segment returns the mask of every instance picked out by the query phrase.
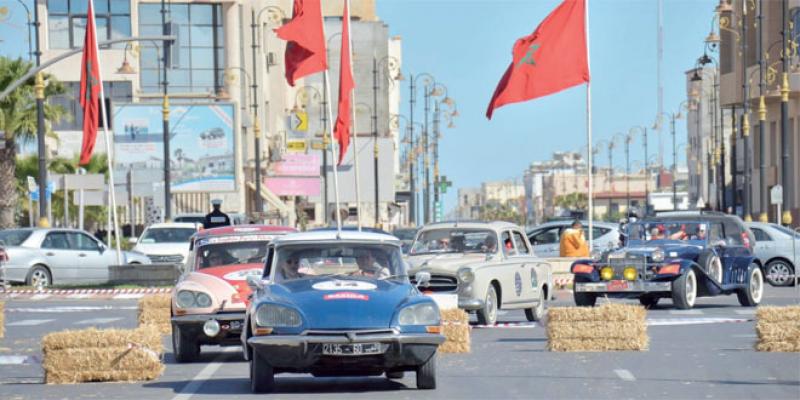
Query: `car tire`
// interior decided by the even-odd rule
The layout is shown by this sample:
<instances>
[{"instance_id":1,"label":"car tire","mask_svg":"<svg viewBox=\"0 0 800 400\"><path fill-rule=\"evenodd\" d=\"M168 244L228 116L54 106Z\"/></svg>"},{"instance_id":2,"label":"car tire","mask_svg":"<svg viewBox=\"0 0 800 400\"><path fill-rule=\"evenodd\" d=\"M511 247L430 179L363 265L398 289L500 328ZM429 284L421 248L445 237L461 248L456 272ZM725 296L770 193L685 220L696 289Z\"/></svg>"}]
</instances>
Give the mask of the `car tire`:
<instances>
[{"instance_id":1,"label":"car tire","mask_svg":"<svg viewBox=\"0 0 800 400\"><path fill-rule=\"evenodd\" d=\"M544 290L540 288L539 293L539 304L535 307L525 309L525 315L527 320L532 322L535 321L540 321L544 317L545 309L545 301Z\"/></svg>"},{"instance_id":2,"label":"car tire","mask_svg":"<svg viewBox=\"0 0 800 400\"><path fill-rule=\"evenodd\" d=\"M784 286L791 286L793 282L794 268L787 262L783 260L773 260L766 265L765 272L765 279L770 285L779 287Z\"/></svg>"},{"instance_id":3,"label":"car tire","mask_svg":"<svg viewBox=\"0 0 800 400\"><path fill-rule=\"evenodd\" d=\"M483 307L477 311L477 315L478 323L482 325L495 325L497 318L498 302L496 289L493 284L489 284L484 301Z\"/></svg>"},{"instance_id":4,"label":"car tire","mask_svg":"<svg viewBox=\"0 0 800 400\"><path fill-rule=\"evenodd\" d=\"M275 385L274 370L270 364L257 352L253 350L250 365L250 381L251 391L254 393L268 393L273 391Z\"/></svg>"},{"instance_id":5,"label":"car tire","mask_svg":"<svg viewBox=\"0 0 800 400\"><path fill-rule=\"evenodd\" d=\"M748 269L748 279L746 283L746 287L737 292L737 296L740 304L746 307L754 307L758 305L763 297L764 285L764 279L762 270L757 264L753 263Z\"/></svg>"},{"instance_id":6,"label":"car tire","mask_svg":"<svg viewBox=\"0 0 800 400\"><path fill-rule=\"evenodd\" d=\"M597 298L597 294L577 292L575 290L573 293L574 301L577 306L586 307L594 307L596 303Z\"/></svg>"},{"instance_id":7,"label":"car tire","mask_svg":"<svg viewBox=\"0 0 800 400\"><path fill-rule=\"evenodd\" d=\"M404 375L404 371L387 371L386 374L387 379L397 380L402 379L403 379Z\"/></svg>"},{"instance_id":8,"label":"car tire","mask_svg":"<svg viewBox=\"0 0 800 400\"><path fill-rule=\"evenodd\" d=\"M200 345L196 342L190 339L183 333L178 325L174 324L172 326L172 336L173 352L175 359L178 363L183 363L195 361L198 359L200 351Z\"/></svg>"},{"instance_id":9,"label":"car tire","mask_svg":"<svg viewBox=\"0 0 800 400\"><path fill-rule=\"evenodd\" d=\"M435 352L427 361L416 369L416 380L417 388L426 390L435 389L436 387L436 361L437 355Z\"/></svg>"},{"instance_id":10,"label":"car tire","mask_svg":"<svg viewBox=\"0 0 800 400\"><path fill-rule=\"evenodd\" d=\"M721 261L719 257L710 251L709 253L702 254L699 260L699 265L703 268L704 272L716 282L722 285L723 281L723 270Z\"/></svg>"},{"instance_id":11,"label":"car tire","mask_svg":"<svg viewBox=\"0 0 800 400\"><path fill-rule=\"evenodd\" d=\"M26 285L31 286L37 287L39 286L44 287L48 287L53 284L51 272L44 266L42 265L36 265L30 269L26 278Z\"/></svg>"},{"instance_id":12,"label":"car tire","mask_svg":"<svg viewBox=\"0 0 800 400\"><path fill-rule=\"evenodd\" d=\"M672 298L674 306L679 309L691 309L695 303L697 295L697 278L693 269L688 269L688 271L676 279L672 283Z\"/></svg>"},{"instance_id":13,"label":"car tire","mask_svg":"<svg viewBox=\"0 0 800 400\"><path fill-rule=\"evenodd\" d=\"M638 298L641 305L648 309L654 308L658 303L660 298L655 296L649 295L644 295Z\"/></svg>"}]
</instances>

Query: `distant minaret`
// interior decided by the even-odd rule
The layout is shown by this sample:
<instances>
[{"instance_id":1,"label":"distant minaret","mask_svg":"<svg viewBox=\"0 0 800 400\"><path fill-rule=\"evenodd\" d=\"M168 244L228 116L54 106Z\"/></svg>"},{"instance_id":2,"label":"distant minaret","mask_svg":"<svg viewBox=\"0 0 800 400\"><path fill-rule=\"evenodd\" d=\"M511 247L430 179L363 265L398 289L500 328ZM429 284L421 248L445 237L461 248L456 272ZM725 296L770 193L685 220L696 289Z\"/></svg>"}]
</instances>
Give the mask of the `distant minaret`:
<instances>
[{"instance_id":1,"label":"distant minaret","mask_svg":"<svg viewBox=\"0 0 800 400\"><path fill-rule=\"evenodd\" d=\"M662 0L657 0L657 111L658 119L657 128L659 147L658 161L659 167L663 167L663 156L664 152L663 139L663 122L662 118L663 114L663 85L662 76L663 52L663 29L662 6Z\"/></svg>"}]
</instances>

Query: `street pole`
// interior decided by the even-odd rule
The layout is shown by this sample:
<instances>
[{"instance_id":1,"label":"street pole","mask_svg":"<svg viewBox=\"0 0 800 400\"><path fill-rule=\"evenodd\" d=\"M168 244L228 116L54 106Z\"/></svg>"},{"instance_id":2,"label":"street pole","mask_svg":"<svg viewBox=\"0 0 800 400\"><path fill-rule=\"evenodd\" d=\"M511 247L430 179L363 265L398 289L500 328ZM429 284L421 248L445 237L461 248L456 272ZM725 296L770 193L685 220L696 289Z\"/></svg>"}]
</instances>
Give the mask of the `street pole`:
<instances>
[{"instance_id":1,"label":"street pole","mask_svg":"<svg viewBox=\"0 0 800 400\"><path fill-rule=\"evenodd\" d=\"M47 176L45 134L44 101L44 87L45 87L43 74L40 72L36 74L34 90L36 98L37 122L38 170L39 198L39 227L49 227L50 223L47 217L48 201L46 194L47 182ZM34 3L34 24L36 31L36 49L35 54L37 67L41 66L40 27L41 23L39 17L39 7Z\"/></svg>"},{"instance_id":2,"label":"street pole","mask_svg":"<svg viewBox=\"0 0 800 400\"><path fill-rule=\"evenodd\" d=\"M768 222L768 206L769 202L768 195L768 188L766 175L767 163L767 156L765 134L766 116L767 112L766 108L764 92L764 73L763 40L763 0L758 2L758 26L757 49L759 69L759 107L758 111L759 117L759 135L760 157L759 179L760 203L760 209L759 222Z\"/></svg>"},{"instance_id":3,"label":"street pole","mask_svg":"<svg viewBox=\"0 0 800 400\"><path fill-rule=\"evenodd\" d=\"M254 7L251 11L251 30L252 40L251 44L252 58L252 67L253 71L252 82L253 102L251 106L252 108L254 123L254 182L256 194L255 197L255 211L259 212L263 211L263 204L261 196L261 131L258 113L258 76L259 72L257 68L257 30L258 24Z\"/></svg>"},{"instance_id":4,"label":"street pole","mask_svg":"<svg viewBox=\"0 0 800 400\"><path fill-rule=\"evenodd\" d=\"M416 226L417 224L416 196L416 191L414 175L415 167L414 142L414 126L413 128L414 118L415 90L414 76L411 73L409 77L410 84L409 103L410 103L409 116L409 122L410 128L409 133L410 137L409 152L409 175L410 187L409 220L409 224Z\"/></svg>"},{"instance_id":5,"label":"street pole","mask_svg":"<svg viewBox=\"0 0 800 400\"><path fill-rule=\"evenodd\" d=\"M673 204L673 210L677 210L677 187L676 183L677 177L677 151L676 144L675 121L675 116L671 114L671 131L672 139L673 155L672 178Z\"/></svg>"},{"instance_id":6,"label":"street pole","mask_svg":"<svg viewBox=\"0 0 800 400\"><path fill-rule=\"evenodd\" d=\"M790 173L791 175L789 160L790 155L789 142L789 124L788 117L789 83L788 74L789 64L787 55L789 50L786 34L788 30L787 22L789 17L788 12L788 0L782 0L782 29L781 33L783 49L782 53L782 65L783 69L781 89L781 142L780 146L782 151L781 158L781 182L783 189L782 205L783 211L779 217L782 224L787 226L791 225L792 221L790 198Z\"/></svg>"},{"instance_id":7,"label":"street pole","mask_svg":"<svg viewBox=\"0 0 800 400\"><path fill-rule=\"evenodd\" d=\"M626 168L626 215L630 210L631 205L630 202L630 174L629 151L629 146L632 138L629 133L625 139L625 146Z\"/></svg>"},{"instance_id":8,"label":"street pole","mask_svg":"<svg viewBox=\"0 0 800 400\"><path fill-rule=\"evenodd\" d=\"M609 175L608 179L609 185L609 198L608 209L607 214L610 220L612 206L613 194L614 193L613 178L614 173L613 168L613 157L614 139L612 138L610 142L608 147L609 167Z\"/></svg>"},{"instance_id":9,"label":"street pole","mask_svg":"<svg viewBox=\"0 0 800 400\"><path fill-rule=\"evenodd\" d=\"M171 221L171 193L170 160L170 127L169 118L170 112L168 94L167 65L167 58L171 41L164 40L162 45L163 51L162 60L164 64L163 71L163 79L162 83L163 89L163 101L162 105L163 125L163 159L164 181L164 192L165 200L164 209L165 214L164 222ZM162 32L164 36L168 36L167 15L165 0L161 0Z\"/></svg>"},{"instance_id":10,"label":"street pole","mask_svg":"<svg viewBox=\"0 0 800 400\"><path fill-rule=\"evenodd\" d=\"M644 216L647 216L649 212L649 169L648 162L649 164L648 152L647 129L645 126L643 129L644 155L645 173L645 209Z\"/></svg>"},{"instance_id":11,"label":"street pole","mask_svg":"<svg viewBox=\"0 0 800 400\"><path fill-rule=\"evenodd\" d=\"M736 144L737 140L736 134L737 130L737 123L736 108L734 104L731 110L731 144L730 148L731 160L731 169L732 179L731 186L732 196L732 214L737 215L738 198L738 186L737 181L738 177L737 148Z\"/></svg>"},{"instance_id":12,"label":"street pole","mask_svg":"<svg viewBox=\"0 0 800 400\"><path fill-rule=\"evenodd\" d=\"M747 37L748 39L747 28L748 24L746 18L747 5L745 4L743 8L742 25L742 33L741 37L742 45L741 61L742 75L743 97L742 105L743 109L742 126L742 133L744 145L743 153L744 173L744 196L743 200L744 206L744 220L748 222L752 221L752 187L751 189L752 173L751 162L749 153L751 146L749 114L749 86L747 72L747 60L748 48Z\"/></svg>"},{"instance_id":13,"label":"street pole","mask_svg":"<svg viewBox=\"0 0 800 400\"><path fill-rule=\"evenodd\" d=\"M328 148L330 144L330 138L327 129L327 114L325 111L327 108L327 98L328 94L326 85L323 85L323 96L321 104L321 115L323 130L323 150L322 148L323 166L322 171L324 188L323 199L324 204L322 205L326 222L329 217L328 182L328 176L327 172L328 164Z\"/></svg>"},{"instance_id":14,"label":"street pole","mask_svg":"<svg viewBox=\"0 0 800 400\"><path fill-rule=\"evenodd\" d=\"M424 88L425 92L424 99L424 118L423 141L423 157L424 175L423 198L423 207L424 213L423 222L426 224L430 222L430 196L429 155L429 131L428 120L430 105L430 92L435 88L435 84L430 86L427 83Z\"/></svg>"},{"instance_id":15,"label":"street pole","mask_svg":"<svg viewBox=\"0 0 800 400\"><path fill-rule=\"evenodd\" d=\"M434 217L433 215L434 222L438 222L438 209L441 209L440 200L440 187L439 174L438 151L439 140L440 112L440 106L439 101L434 101L433 128L433 165L434 163L433 172L434 176L433 181L433 193Z\"/></svg>"},{"instance_id":16,"label":"street pole","mask_svg":"<svg viewBox=\"0 0 800 400\"><path fill-rule=\"evenodd\" d=\"M375 227L379 227L380 219L379 192L379 161L378 132L377 111L378 104L377 100L378 88L378 82L377 59L373 54L373 99L372 118L374 147L374 197Z\"/></svg>"}]
</instances>

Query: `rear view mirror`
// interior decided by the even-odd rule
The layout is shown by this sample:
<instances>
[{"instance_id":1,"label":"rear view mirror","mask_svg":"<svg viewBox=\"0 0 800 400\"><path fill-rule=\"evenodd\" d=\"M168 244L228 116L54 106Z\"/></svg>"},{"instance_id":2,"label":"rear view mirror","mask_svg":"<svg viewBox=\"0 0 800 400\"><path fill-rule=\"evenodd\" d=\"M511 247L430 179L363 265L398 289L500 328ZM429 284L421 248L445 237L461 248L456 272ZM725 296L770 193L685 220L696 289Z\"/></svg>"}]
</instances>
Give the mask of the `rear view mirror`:
<instances>
[{"instance_id":1,"label":"rear view mirror","mask_svg":"<svg viewBox=\"0 0 800 400\"><path fill-rule=\"evenodd\" d=\"M263 288L263 282L261 281L261 277L257 275L248 275L246 278L247 283L251 290L255 291L259 290Z\"/></svg>"},{"instance_id":2,"label":"rear view mirror","mask_svg":"<svg viewBox=\"0 0 800 400\"><path fill-rule=\"evenodd\" d=\"M128 239L128 243L132 245L134 245L138 242L138 238L136 237L131 237Z\"/></svg>"}]
</instances>

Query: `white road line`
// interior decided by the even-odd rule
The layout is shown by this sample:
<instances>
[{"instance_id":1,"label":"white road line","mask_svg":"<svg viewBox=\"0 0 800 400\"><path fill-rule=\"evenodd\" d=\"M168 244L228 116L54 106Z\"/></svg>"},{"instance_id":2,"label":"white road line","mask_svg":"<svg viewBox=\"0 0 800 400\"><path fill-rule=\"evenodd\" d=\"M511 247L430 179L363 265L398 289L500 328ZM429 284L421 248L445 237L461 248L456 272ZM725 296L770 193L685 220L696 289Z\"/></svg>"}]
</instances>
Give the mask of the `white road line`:
<instances>
[{"instance_id":1,"label":"white road line","mask_svg":"<svg viewBox=\"0 0 800 400\"><path fill-rule=\"evenodd\" d=\"M73 294L66 297L73 299L81 299L90 298L94 296L95 295L89 294Z\"/></svg>"},{"instance_id":2,"label":"white road line","mask_svg":"<svg viewBox=\"0 0 800 400\"><path fill-rule=\"evenodd\" d=\"M673 315L702 315L704 314L702 310L694 309L691 309L687 310L670 310L669 313Z\"/></svg>"},{"instance_id":3,"label":"white road line","mask_svg":"<svg viewBox=\"0 0 800 400\"><path fill-rule=\"evenodd\" d=\"M113 299L138 299L144 297L144 294L131 294L126 293L122 294L114 295Z\"/></svg>"},{"instance_id":4,"label":"white road line","mask_svg":"<svg viewBox=\"0 0 800 400\"><path fill-rule=\"evenodd\" d=\"M122 306L120 307L110 306L55 306L53 307L46 307L26 308L24 307L10 308L5 311L10 312L35 313L54 313L77 312L105 311L114 310L136 310L137 306Z\"/></svg>"},{"instance_id":5,"label":"white road line","mask_svg":"<svg viewBox=\"0 0 800 400\"><path fill-rule=\"evenodd\" d=\"M182 388L179 394L175 396L172 400L189 400L200 388L223 364L223 363L219 361L223 356L216 357L215 361L209 364L204 368L186 385Z\"/></svg>"},{"instance_id":6,"label":"white road line","mask_svg":"<svg viewBox=\"0 0 800 400\"><path fill-rule=\"evenodd\" d=\"M14 326L32 326L39 325L55 321L55 319L32 319L30 320L23 320L10 323L8 323L5 325L9 327Z\"/></svg>"},{"instance_id":7,"label":"white road line","mask_svg":"<svg viewBox=\"0 0 800 400\"><path fill-rule=\"evenodd\" d=\"M11 355L9 356L0 356L0 365L20 365L25 364L28 359L28 356Z\"/></svg>"},{"instance_id":8,"label":"white road line","mask_svg":"<svg viewBox=\"0 0 800 400\"><path fill-rule=\"evenodd\" d=\"M120 317L116 317L114 318L100 318L88 319L80 321L73 323L76 325L94 325L105 324L121 320L124 318Z\"/></svg>"},{"instance_id":9,"label":"white road line","mask_svg":"<svg viewBox=\"0 0 800 400\"><path fill-rule=\"evenodd\" d=\"M49 294L38 294L33 296L29 299L34 300L42 300L51 297L51 295Z\"/></svg>"},{"instance_id":10,"label":"white road line","mask_svg":"<svg viewBox=\"0 0 800 400\"><path fill-rule=\"evenodd\" d=\"M733 323L748 322L748 319L736 318L670 318L666 319L647 319L647 326L668 326L691 325L703 324L726 323Z\"/></svg>"},{"instance_id":11,"label":"white road line","mask_svg":"<svg viewBox=\"0 0 800 400\"><path fill-rule=\"evenodd\" d=\"M615 369L614 371L617 376L621 379L625 381L635 381L636 379L634 375L629 371L625 369Z\"/></svg>"}]
</instances>

